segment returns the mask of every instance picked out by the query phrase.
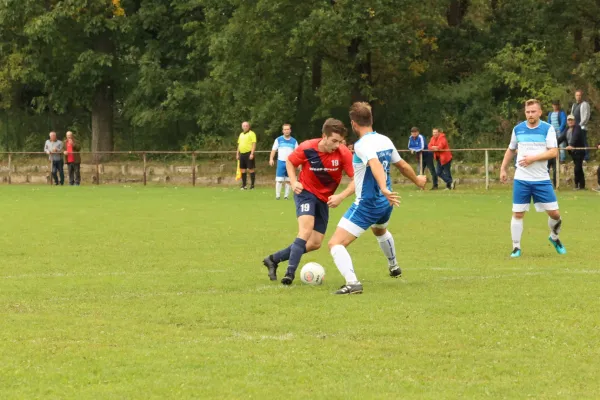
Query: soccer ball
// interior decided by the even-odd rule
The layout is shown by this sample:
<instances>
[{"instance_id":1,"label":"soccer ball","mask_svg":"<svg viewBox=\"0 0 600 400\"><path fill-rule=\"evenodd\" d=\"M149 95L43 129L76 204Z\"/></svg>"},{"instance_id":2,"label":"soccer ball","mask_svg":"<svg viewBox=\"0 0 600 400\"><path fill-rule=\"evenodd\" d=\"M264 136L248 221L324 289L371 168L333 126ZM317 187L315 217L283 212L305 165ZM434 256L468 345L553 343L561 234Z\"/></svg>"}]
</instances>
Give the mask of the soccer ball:
<instances>
[{"instance_id":1,"label":"soccer ball","mask_svg":"<svg viewBox=\"0 0 600 400\"><path fill-rule=\"evenodd\" d=\"M311 285L322 285L325 275L325 271L323 267L319 264L315 262L309 262L302 267L300 274L301 281L306 284Z\"/></svg>"}]
</instances>

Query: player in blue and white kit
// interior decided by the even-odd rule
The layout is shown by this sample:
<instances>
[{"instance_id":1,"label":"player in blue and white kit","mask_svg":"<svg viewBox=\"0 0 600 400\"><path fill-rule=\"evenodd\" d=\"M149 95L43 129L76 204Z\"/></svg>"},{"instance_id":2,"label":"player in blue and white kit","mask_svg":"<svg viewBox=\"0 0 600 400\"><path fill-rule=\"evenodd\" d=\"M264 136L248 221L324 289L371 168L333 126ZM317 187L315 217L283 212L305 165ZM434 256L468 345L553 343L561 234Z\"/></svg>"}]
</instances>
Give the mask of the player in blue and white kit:
<instances>
[{"instance_id":1,"label":"player in blue and white kit","mask_svg":"<svg viewBox=\"0 0 600 400\"><path fill-rule=\"evenodd\" d=\"M285 183L285 192L284 197L287 201L289 197L290 188L289 179L286 168L286 161L288 157L298 146L297 140L291 136L291 124L284 124L282 127L282 131L283 135L275 139L270 156L269 165L274 167L274 156L276 151L278 155L276 171L276 199L279 200L281 195L281 191L284 181Z\"/></svg>"},{"instance_id":2,"label":"player in blue and white kit","mask_svg":"<svg viewBox=\"0 0 600 400\"><path fill-rule=\"evenodd\" d=\"M550 229L549 241L554 247L558 254L566 254L566 250L559 238L559 234L562 222L556 197L547 167L547 160L557 158L558 152L556 134L553 126L540 120L542 113L541 106L538 100L532 99L525 102L525 112L527 120L514 127L509 146L505 154L501 168L500 180L505 184L508 180L507 168L518 149L516 169L513 188L513 216L511 222L511 233L513 244L512 258L521 257L521 238L523 231L523 220L525 212L529 210L531 199L533 198L535 209L539 212L545 211L548 215L548 225Z\"/></svg>"},{"instance_id":3,"label":"player in blue and white kit","mask_svg":"<svg viewBox=\"0 0 600 400\"><path fill-rule=\"evenodd\" d=\"M393 236L387 229L393 207L399 205L399 197L391 188L390 168L393 163L402 174L422 189L426 183L426 176L417 176L411 166L401 158L392 141L385 136L373 131L371 107L368 103L359 102L353 104L350 109L350 117L353 131L358 135L359 139L354 145L353 165L355 170L354 180L356 199L340 221L336 230L329 242L329 248L335 263L347 282L335 294L349 294L362 293L363 287L355 274L351 258L346 248L367 229L371 228L383 252L388 260L389 275L397 278L402 274L397 262Z\"/></svg>"}]
</instances>

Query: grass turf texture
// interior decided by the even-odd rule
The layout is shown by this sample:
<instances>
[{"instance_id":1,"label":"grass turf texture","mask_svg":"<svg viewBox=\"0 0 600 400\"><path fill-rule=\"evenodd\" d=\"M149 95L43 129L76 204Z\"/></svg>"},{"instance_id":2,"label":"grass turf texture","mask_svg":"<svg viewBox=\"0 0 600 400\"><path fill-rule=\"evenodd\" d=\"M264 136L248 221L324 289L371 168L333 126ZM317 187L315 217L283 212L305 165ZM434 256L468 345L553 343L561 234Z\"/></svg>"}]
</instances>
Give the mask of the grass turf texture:
<instances>
[{"instance_id":1,"label":"grass turf texture","mask_svg":"<svg viewBox=\"0 0 600 400\"><path fill-rule=\"evenodd\" d=\"M562 236L569 254L560 257L549 243L546 214L529 213L525 220L522 259L510 260L510 193L508 189L422 192L400 187L404 204L394 211L391 225L404 274L403 279L389 279L386 262L372 233L366 234L349 248L366 293L358 296L335 296L331 294L343 281L325 248L303 257L302 263L315 260L327 268L326 284L317 288L300 284L299 277L291 288L268 280L262 257L291 243L296 231L293 201L275 201L272 188L243 192L237 189L153 187L64 187L0 186L2 268L0 276L0 397L8 399L51 398L427 398L595 398L600 391L600 272L597 251L600 220L596 217L600 196L592 192L559 192L559 200L564 219ZM328 240L350 200L332 212Z\"/></svg>"}]
</instances>

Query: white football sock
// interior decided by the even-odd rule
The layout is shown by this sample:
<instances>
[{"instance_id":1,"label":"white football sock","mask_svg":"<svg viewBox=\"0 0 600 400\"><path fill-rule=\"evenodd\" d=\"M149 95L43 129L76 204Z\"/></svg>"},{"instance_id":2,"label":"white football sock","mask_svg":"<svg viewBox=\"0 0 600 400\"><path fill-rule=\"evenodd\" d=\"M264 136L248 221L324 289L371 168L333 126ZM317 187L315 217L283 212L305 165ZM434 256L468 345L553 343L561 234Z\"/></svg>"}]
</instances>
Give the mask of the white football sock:
<instances>
[{"instance_id":1,"label":"white football sock","mask_svg":"<svg viewBox=\"0 0 600 400\"><path fill-rule=\"evenodd\" d=\"M344 246L340 245L334 245L330 251L336 265L338 269L345 279L347 284L359 283L354 271L351 258L347 250Z\"/></svg>"},{"instance_id":2,"label":"white football sock","mask_svg":"<svg viewBox=\"0 0 600 400\"><path fill-rule=\"evenodd\" d=\"M521 239L523 231L523 219L518 219L514 217L512 217L511 222L511 233L513 245L513 248L521 248Z\"/></svg>"},{"instance_id":3,"label":"white football sock","mask_svg":"<svg viewBox=\"0 0 600 400\"><path fill-rule=\"evenodd\" d=\"M550 235L552 239L553 240L557 240L559 237L559 235L562 223L562 219L555 220L549 217L548 220L548 225L550 229Z\"/></svg>"},{"instance_id":4,"label":"white football sock","mask_svg":"<svg viewBox=\"0 0 600 400\"><path fill-rule=\"evenodd\" d=\"M291 186L287 181L285 184L285 197L288 198L289 196L290 191L291 187Z\"/></svg>"},{"instance_id":5,"label":"white football sock","mask_svg":"<svg viewBox=\"0 0 600 400\"><path fill-rule=\"evenodd\" d=\"M280 181L276 181L276 198L280 198L282 186L282 182Z\"/></svg>"},{"instance_id":6,"label":"white football sock","mask_svg":"<svg viewBox=\"0 0 600 400\"><path fill-rule=\"evenodd\" d=\"M384 235L380 236L376 236L380 246L384 254L388 260L388 265L391 267L396 266L397 264L394 240L391 232L387 231Z\"/></svg>"}]
</instances>

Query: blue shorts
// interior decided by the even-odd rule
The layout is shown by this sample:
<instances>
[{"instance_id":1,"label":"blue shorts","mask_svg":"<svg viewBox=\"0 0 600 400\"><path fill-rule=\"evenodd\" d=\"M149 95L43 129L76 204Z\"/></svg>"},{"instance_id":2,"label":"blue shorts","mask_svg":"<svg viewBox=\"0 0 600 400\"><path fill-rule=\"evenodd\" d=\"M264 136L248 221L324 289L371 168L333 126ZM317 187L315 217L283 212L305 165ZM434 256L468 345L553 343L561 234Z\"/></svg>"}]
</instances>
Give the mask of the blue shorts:
<instances>
[{"instance_id":1,"label":"blue shorts","mask_svg":"<svg viewBox=\"0 0 600 400\"><path fill-rule=\"evenodd\" d=\"M543 181L532 181L514 180L513 191L513 212L520 212L529 211L530 204L532 197L536 211L541 212L545 211L558 210L558 205L556 196L552 184L551 180Z\"/></svg>"},{"instance_id":2,"label":"blue shorts","mask_svg":"<svg viewBox=\"0 0 600 400\"><path fill-rule=\"evenodd\" d=\"M340 227L347 231L356 237L358 237L366 230L370 227L383 228L387 228L392 213L393 207L388 204L387 203L378 207L367 207L353 203L343 216L338 225Z\"/></svg>"},{"instance_id":3,"label":"blue shorts","mask_svg":"<svg viewBox=\"0 0 600 400\"><path fill-rule=\"evenodd\" d=\"M294 198L296 206L296 213L297 217L305 215L310 215L314 217L314 230L322 234L325 234L327 228L329 217L329 208L326 202L324 202L319 199L312 193L304 189L300 194L295 194Z\"/></svg>"},{"instance_id":4,"label":"blue shorts","mask_svg":"<svg viewBox=\"0 0 600 400\"><path fill-rule=\"evenodd\" d=\"M286 167L286 162L281 160L277 160L276 175L276 181L280 181L289 180L289 179Z\"/></svg>"}]
</instances>

